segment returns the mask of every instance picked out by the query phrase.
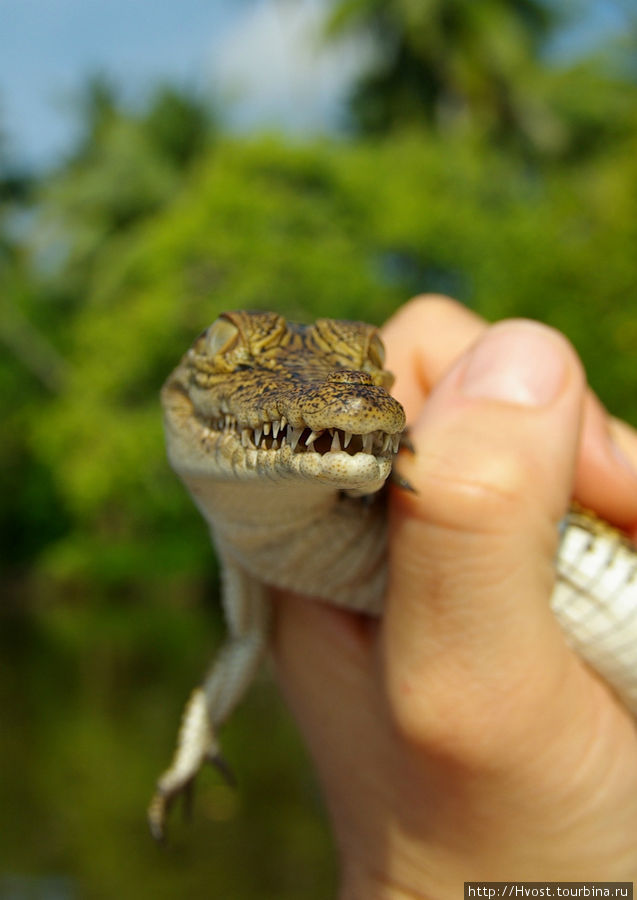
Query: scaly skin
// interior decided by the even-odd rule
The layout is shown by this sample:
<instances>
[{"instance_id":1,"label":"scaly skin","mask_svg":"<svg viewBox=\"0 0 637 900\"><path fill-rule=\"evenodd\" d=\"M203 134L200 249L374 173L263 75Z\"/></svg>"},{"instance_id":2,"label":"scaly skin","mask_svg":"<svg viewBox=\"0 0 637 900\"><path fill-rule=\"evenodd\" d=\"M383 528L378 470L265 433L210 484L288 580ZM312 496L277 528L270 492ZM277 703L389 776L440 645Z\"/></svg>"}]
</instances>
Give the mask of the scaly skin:
<instances>
[{"instance_id":1,"label":"scaly skin","mask_svg":"<svg viewBox=\"0 0 637 900\"><path fill-rule=\"evenodd\" d=\"M286 589L371 615L381 614L387 574L386 508L384 486L404 438L405 414L388 392L394 378L383 369L384 350L376 329L366 324L323 319L311 327L289 323L275 313L225 313L198 338L166 382L162 395L169 458L210 526L223 572L223 603L230 636L201 687L195 690L185 710L173 763L160 778L148 814L154 837L163 837L168 807L180 793L187 792L205 761L224 767L215 733L247 688L268 645L268 587ZM552 607L571 645L611 684L629 708L637 715L637 552L624 536L589 514L574 507L564 521Z\"/></svg>"}]
</instances>

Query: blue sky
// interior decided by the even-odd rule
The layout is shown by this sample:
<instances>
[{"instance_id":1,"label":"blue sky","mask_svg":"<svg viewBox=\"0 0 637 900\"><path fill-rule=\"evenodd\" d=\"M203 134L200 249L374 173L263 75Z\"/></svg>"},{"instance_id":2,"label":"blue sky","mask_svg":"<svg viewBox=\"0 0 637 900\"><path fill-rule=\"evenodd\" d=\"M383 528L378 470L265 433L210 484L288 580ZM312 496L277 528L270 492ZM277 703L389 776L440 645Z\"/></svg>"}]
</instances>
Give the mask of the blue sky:
<instances>
[{"instance_id":1,"label":"blue sky","mask_svg":"<svg viewBox=\"0 0 637 900\"><path fill-rule=\"evenodd\" d=\"M68 143L72 129L72 100L86 74L98 71L112 74L117 83L132 93L143 90L159 79L174 78L182 83L202 87L212 48L242 9L243 3L208 0L181 0L174 2L150 0L0 0L0 124L10 140L10 150L32 161L43 162L57 154Z\"/></svg>"},{"instance_id":2,"label":"blue sky","mask_svg":"<svg viewBox=\"0 0 637 900\"><path fill-rule=\"evenodd\" d=\"M39 166L56 160L72 142L75 122L73 108L84 78L97 72L109 75L129 99L136 100L161 80L232 99L231 125L244 128L276 125L298 131L324 131L332 125L346 85L361 56L361 47L350 43L336 50L319 49L315 34L324 8L321 0L151 0L0 0L0 127L7 138L10 158Z\"/></svg>"},{"instance_id":3,"label":"blue sky","mask_svg":"<svg viewBox=\"0 0 637 900\"><path fill-rule=\"evenodd\" d=\"M160 80L169 80L204 92L213 91L232 99L234 125L245 128L272 125L303 132L327 130L334 122L352 76L371 49L356 42L329 50L319 47L315 34L324 7L322 0L0 0L0 127L8 139L12 158L40 165L56 160L73 139L73 102L87 74L101 72L111 76L132 100L141 96ZM594 7L560 42L563 49L585 45L592 35L615 28L621 21L621 0L581 0L582 8ZM575 0L562 0L567 6Z\"/></svg>"}]
</instances>

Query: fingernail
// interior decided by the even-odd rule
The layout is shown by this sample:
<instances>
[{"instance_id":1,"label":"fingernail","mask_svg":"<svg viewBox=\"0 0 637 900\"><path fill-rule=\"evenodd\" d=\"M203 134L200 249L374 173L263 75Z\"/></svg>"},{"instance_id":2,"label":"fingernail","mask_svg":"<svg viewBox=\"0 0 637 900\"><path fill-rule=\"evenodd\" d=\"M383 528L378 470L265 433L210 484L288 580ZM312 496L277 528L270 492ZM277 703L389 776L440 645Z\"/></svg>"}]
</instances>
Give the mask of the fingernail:
<instances>
[{"instance_id":1,"label":"fingernail","mask_svg":"<svg viewBox=\"0 0 637 900\"><path fill-rule=\"evenodd\" d=\"M465 396L494 399L526 406L541 406L550 403L559 393L564 381L566 370L564 354L542 325L526 323L509 323L493 326L473 350L461 382L461 388Z\"/></svg>"}]
</instances>

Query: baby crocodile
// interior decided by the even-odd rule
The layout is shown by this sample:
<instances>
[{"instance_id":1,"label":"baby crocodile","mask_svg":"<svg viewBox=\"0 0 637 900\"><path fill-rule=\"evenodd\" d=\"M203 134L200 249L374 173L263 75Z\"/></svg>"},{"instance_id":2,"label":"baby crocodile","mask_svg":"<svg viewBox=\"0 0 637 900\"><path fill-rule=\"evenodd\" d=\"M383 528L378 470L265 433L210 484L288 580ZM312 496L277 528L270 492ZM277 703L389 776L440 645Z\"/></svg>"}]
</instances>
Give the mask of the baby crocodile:
<instances>
[{"instance_id":1,"label":"baby crocodile","mask_svg":"<svg viewBox=\"0 0 637 900\"><path fill-rule=\"evenodd\" d=\"M404 408L388 393L394 378L384 367L384 348L376 328L365 323L320 319L313 326L289 323L281 315L265 312L231 312L221 315L191 346L162 389L168 456L210 527L222 569L222 596L229 637L203 683L193 693L185 709L173 762L160 778L148 812L152 835L162 838L169 806L179 794L187 792L205 761L225 769L216 734L251 681L268 645L268 587L287 589L368 614L381 614L387 574L387 535L385 486L400 446L406 443ZM570 643L614 688L631 710L637 714L637 551L624 536L586 512L573 508L563 523L552 607Z\"/></svg>"}]
</instances>

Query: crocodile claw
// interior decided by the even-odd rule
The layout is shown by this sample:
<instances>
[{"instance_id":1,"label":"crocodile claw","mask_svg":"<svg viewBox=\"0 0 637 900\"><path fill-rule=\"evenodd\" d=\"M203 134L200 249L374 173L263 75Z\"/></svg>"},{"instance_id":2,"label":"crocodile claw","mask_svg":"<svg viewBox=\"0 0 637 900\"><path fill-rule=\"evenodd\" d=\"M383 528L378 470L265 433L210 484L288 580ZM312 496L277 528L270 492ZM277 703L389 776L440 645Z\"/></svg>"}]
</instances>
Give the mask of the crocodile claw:
<instances>
[{"instance_id":1,"label":"crocodile claw","mask_svg":"<svg viewBox=\"0 0 637 900\"><path fill-rule=\"evenodd\" d=\"M210 763L218 770L226 783L229 787L236 788L237 784L237 781L233 771L226 759L218 751L215 755L209 758Z\"/></svg>"},{"instance_id":2,"label":"crocodile claw","mask_svg":"<svg viewBox=\"0 0 637 900\"><path fill-rule=\"evenodd\" d=\"M192 806L193 791L195 778L205 762L210 762L220 771L229 784L234 784L234 777L228 765L220 753L211 725L204 690L200 687L194 690L185 708L173 759L170 766L159 778L155 792L148 808L147 815L151 835L159 842L164 841L166 820L170 809L176 799L181 795L184 799L185 808L187 816Z\"/></svg>"},{"instance_id":3,"label":"crocodile claw","mask_svg":"<svg viewBox=\"0 0 637 900\"><path fill-rule=\"evenodd\" d=\"M418 492L408 480L399 474L396 470L392 470L390 477L391 483L400 489L416 494Z\"/></svg>"}]
</instances>

